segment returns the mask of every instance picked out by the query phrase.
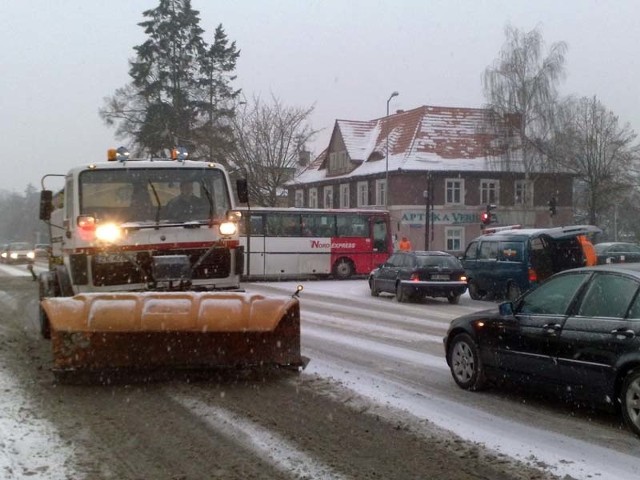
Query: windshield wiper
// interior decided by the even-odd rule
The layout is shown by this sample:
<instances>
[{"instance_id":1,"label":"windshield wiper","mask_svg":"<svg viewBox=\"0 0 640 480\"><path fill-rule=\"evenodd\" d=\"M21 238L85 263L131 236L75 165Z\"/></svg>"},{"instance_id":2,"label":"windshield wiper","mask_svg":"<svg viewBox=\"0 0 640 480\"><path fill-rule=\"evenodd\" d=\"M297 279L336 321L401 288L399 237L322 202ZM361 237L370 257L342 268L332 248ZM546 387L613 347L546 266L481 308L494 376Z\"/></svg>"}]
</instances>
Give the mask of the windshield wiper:
<instances>
[{"instance_id":1,"label":"windshield wiper","mask_svg":"<svg viewBox=\"0 0 640 480\"><path fill-rule=\"evenodd\" d=\"M201 187L207 197L209 201L209 219L212 220L213 218L214 205L212 196L207 187L203 179L201 179L200 182Z\"/></svg>"},{"instance_id":2,"label":"windshield wiper","mask_svg":"<svg viewBox=\"0 0 640 480\"><path fill-rule=\"evenodd\" d=\"M149 178L148 182L152 190L157 203L156 216L156 229L159 228L161 207L162 205L155 187L152 181Z\"/></svg>"}]
</instances>

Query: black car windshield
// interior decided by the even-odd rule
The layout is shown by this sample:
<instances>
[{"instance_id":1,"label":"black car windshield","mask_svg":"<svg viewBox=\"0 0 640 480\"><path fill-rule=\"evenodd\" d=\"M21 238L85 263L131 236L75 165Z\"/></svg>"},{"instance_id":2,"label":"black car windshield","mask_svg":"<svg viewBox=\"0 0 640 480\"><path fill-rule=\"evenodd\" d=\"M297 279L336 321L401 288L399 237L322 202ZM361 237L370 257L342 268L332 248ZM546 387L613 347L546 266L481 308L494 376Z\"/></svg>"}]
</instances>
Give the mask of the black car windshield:
<instances>
[{"instance_id":1,"label":"black car windshield","mask_svg":"<svg viewBox=\"0 0 640 480\"><path fill-rule=\"evenodd\" d=\"M451 256L437 255L424 256L417 255L417 263L419 267L436 267L454 269L461 269L463 268L460 262L457 258Z\"/></svg>"}]
</instances>

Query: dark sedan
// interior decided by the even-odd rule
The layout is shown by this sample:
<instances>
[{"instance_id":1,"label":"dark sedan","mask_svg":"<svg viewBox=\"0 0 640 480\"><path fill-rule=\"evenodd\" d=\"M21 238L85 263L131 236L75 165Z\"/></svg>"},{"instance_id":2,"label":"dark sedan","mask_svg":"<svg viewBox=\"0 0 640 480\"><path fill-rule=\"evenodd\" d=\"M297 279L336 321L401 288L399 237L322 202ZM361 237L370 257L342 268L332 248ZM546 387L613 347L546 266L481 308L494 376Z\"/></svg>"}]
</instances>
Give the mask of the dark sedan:
<instances>
[{"instance_id":1,"label":"dark sedan","mask_svg":"<svg viewBox=\"0 0 640 480\"><path fill-rule=\"evenodd\" d=\"M394 293L398 302L427 297L446 297L451 304L458 304L461 295L465 292L467 285L464 268L459 260L451 254L439 251L417 251L413 252L396 252L382 265L371 273L369 277L369 285L372 296L377 296L382 292Z\"/></svg>"},{"instance_id":2,"label":"dark sedan","mask_svg":"<svg viewBox=\"0 0 640 480\"><path fill-rule=\"evenodd\" d=\"M640 262L640 245L634 243L620 242L605 242L594 245L597 256L597 264L614 263L627 263Z\"/></svg>"},{"instance_id":3,"label":"dark sedan","mask_svg":"<svg viewBox=\"0 0 640 480\"><path fill-rule=\"evenodd\" d=\"M530 291L514 302L504 302L497 308L463 316L452 321L444 342L446 359L456 383L463 389L478 390L486 386L489 381L508 378L524 382L558 387L580 399L589 399L616 407L620 406L625 421L636 434L640 434L640 264L612 264L581 268L558 273L534 290Z\"/></svg>"}]
</instances>

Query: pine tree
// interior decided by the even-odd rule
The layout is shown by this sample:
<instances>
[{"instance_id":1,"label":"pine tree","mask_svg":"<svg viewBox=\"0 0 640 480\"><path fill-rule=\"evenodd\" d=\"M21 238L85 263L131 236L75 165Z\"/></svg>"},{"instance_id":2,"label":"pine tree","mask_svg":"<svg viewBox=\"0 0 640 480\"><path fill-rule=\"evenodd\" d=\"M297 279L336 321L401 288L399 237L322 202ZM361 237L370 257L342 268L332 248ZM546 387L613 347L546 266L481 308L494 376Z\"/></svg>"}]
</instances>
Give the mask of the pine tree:
<instances>
[{"instance_id":1,"label":"pine tree","mask_svg":"<svg viewBox=\"0 0 640 480\"><path fill-rule=\"evenodd\" d=\"M135 46L136 58L130 61L130 84L117 90L113 96L105 100L105 105L99 113L107 125L117 125L116 134L120 137L130 140L137 154L145 153L155 156L166 156L171 148L177 145L186 146L190 152L216 154L221 145L224 149L230 140L225 125L220 120L233 114L234 98L240 93L231 89L230 82L236 78L231 75L239 55L233 42L230 46L221 25L217 28L213 46L208 46L204 40L198 11L192 9L190 0L160 0L157 8L142 12L146 20L138 24L143 28L148 39L141 45Z\"/></svg>"}]
</instances>

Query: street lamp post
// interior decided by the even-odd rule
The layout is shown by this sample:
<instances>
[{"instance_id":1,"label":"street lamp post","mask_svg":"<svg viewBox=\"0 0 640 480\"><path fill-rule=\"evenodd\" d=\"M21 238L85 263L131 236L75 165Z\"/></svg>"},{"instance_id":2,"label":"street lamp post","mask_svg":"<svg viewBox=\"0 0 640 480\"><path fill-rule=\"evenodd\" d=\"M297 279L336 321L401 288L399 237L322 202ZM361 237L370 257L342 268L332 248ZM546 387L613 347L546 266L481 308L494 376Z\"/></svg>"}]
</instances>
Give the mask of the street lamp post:
<instances>
[{"instance_id":1,"label":"street lamp post","mask_svg":"<svg viewBox=\"0 0 640 480\"><path fill-rule=\"evenodd\" d=\"M387 134L386 141L386 149L385 180L385 208L388 209L389 205L390 188L389 187L389 139L390 129ZM390 116L389 115L389 104L392 98L397 96L400 94L396 91L394 91L387 100L386 105L386 117Z\"/></svg>"}]
</instances>

